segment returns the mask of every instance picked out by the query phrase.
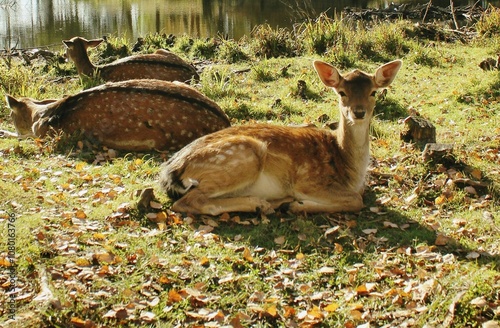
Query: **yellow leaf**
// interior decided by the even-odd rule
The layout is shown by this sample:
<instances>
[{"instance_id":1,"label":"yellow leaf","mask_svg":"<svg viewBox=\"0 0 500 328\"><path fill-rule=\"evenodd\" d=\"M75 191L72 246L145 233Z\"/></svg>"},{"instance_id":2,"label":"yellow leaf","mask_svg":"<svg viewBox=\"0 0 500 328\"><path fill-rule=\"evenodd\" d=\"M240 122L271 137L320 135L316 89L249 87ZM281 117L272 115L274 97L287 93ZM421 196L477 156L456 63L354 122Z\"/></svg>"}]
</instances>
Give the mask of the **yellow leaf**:
<instances>
[{"instance_id":1,"label":"yellow leaf","mask_svg":"<svg viewBox=\"0 0 500 328\"><path fill-rule=\"evenodd\" d=\"M296 254L296 258L297 260L301 260L305 258L305 255L302 253L300 252Z\"/></svg>"},{"instance_id":2,"label":"yellow leaf","mask_svg":"<svg viewBox=\"0 0 500 328\"><path fill-rule=\"evenodd\" d=\"M203 257L199 260L199 264L202 266L207 267L205 266L209 266L210 262L208 258L204 256L205 257Z\"/></svg>"},{"instance_id":3,"label":"yellow leaf","mask_svg":"<svg viewBox=\"0 0 500 328\"><path fill-rule=\"evenodd\" d=\"M438 196L435 200L435 204L437 205L441 205L445 203L446 201L446 196L442 195Z\"/></svg>"},{"instance_id":4,"label":"yellow leaf","mask_svg":"<svg viewBox=\"0 0 500 328\"><path fill-rule=\"evenodd\" d=\"M6 267L10 267L11 265L11 264L8 258L4 257L0 257L0 266Z\"/></svg>"},{"instance_id":5,"label":"yellow leaf","mask_svg":"<svg viewBox=\"0 0 500 328\"><path fill-rule=\"evenodd\" d=\"M318 306L313 306L313 308L307 312L308 315L314 318L320 319L318 318L323 318L323 314Z\"/></svg>"},{"instance_id":6,"label":"yellow leaf","mask_svg":"<svg viewBox=\"0 0 500 328\"><path fill-rule=\"evenodd\" d=\"M243 252L243 256L245 260L251 263L253 262L253 258L250 251L247 247L245 247Z\"/></svg>"},{"instance_id":7,"label":"yellow leaf","mask_svg":"<svg viewBox=\"0 0 500 328\"><path fill-rule=\"evenodd\" d=\"M167 218L167 214L163 211L158 213L157 212L156 218L156 222L165 222Z\"/></svg>"},{"instance_id":8,"label":"yellow leaf","mask_svg":"<svg viewBox=\"0 0 500 328\"><path fill-rule=\"evenodd\" d=\"M368 291L365 285L361 285L356 288L356 293L359 295L364 295L368 294Z\"/></svg>"},{"instance_id":9,"label":"yellow leaf","mask_svg":"<svg viewBox=\"0 0 500 328\"><path fill-rule=\"evenodd\" d=\"M362 313L358 310L352 310L351 312L351 316L356 320L361 320L362 318Z\"/></svg>"},{"instance_id":10,"label":"yellow leaf","mask_svg":"<svg viewBox=\"0 0 500 328\"><path fill-rule=\"evenodd\" d=\"M337 310L339 306L340 305L336 303L332 303L328 305L323 309L328 312L333 312Z\"/></svg>"},{"instance_id":11,"label":"yellow leaf","mask_svg":"<svg viewBox=\"0 0 500 328\"><path fill-rule=\"evenodd\" d=\"M359 303L353 303L355 304L351 304L351 310L356 310L360 311L363 310L364 307L363 304Z\"/></svg>"},{"instance_id":12,"label":"yellow leaf","mask_svg":"<svg viewBox=\"0 0 500 328\"><path fill-rule=\"evenodd\" d=\"M77 210L75 214L76 218L80 219L84 219L88 217L87 216L84 212L83 210Z\"/></svg>"},{"instance_id":13,"label":"yellow leaf","mask_svg":"<svg viewBox=\"0 0 500 328\"><path fill-rule=\"evenodd\" d=\"M275 304L271 304L270 306L265 309L266 313L272 317L276 317L278 313L277 314L277 309Z\"/></svg>"},{"instance_id":14,"label":"yellow leaf","mask_svg":"<svg viewBox=\"0 0 500 328\"><path fill-rule=\"evenodd\" d=\"M170 283L170 279L169 278L165 276L162 276L158 279L159 283L164 284Z\"/></svg>"},{"instance_id":15,"label":"yellow leaf","mask_svg":"<svg viewBox=\"0 0 500 328\"><path fill-rule=\"evenodd\" d=\"M374 283L366 283L356 288L356 291L358 295L366 295L375 290L376 284Z\"/></svg>"},{"instance_id":16,"label":"yellow leaf","mask_svg":"<svg viewBox=\"0 0 500 328\"><path fill-rule=\"evenodd\" d=\"M91 262L88 259L84 258L78 258L77 260L76 258L75 264L78 266L82 267L91 266Z\"/></svg>"},{"instance_id":17,"label":"yellow leaf","mask_svg":"<svg viewBox=\"0 0 500 328\"><path fill-rule=\"evenodd\" d=\"M93 236L94 239L97 240L101 240L101 241L106 239L106 236L104 234L100 233L94 233Z\"/></svg>"}]
</instances>

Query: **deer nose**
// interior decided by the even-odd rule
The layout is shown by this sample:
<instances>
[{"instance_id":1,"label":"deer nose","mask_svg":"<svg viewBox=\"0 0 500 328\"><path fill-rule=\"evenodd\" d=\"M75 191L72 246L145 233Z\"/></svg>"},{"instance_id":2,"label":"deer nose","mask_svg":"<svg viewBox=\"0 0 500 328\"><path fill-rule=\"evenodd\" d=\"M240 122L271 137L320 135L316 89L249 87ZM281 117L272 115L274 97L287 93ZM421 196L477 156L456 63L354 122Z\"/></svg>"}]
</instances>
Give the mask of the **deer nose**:
<instances>
[{"instance_id":1,"label":"deer nose","mask_svg":"<svg viewBox=\"0 0 500 328\"><path fill-rule=\"evenodd\" d=\"M356 119L363 119L365 116L366 112L364 108L362 107L356 107L353 109L353 113Z\"/></svg>"}]
</instances>

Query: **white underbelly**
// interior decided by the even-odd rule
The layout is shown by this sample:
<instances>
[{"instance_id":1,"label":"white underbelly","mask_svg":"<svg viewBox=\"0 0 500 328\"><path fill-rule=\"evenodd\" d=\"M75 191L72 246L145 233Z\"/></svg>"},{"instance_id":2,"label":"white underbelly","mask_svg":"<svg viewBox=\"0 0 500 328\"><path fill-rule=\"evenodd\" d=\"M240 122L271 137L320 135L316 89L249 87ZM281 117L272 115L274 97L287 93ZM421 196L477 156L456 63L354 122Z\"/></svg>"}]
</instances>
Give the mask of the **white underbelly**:
<instances>
[{"instance_id":1,"label":"white underbelly","mask_svg":"<svg viewBox=\"0 0 500 328\"><path fill-rule=\"evenodd\" d=\"M280 181L274 176L261 172L256 181L242 192L242 196L252 196L267 200L271 200L280 199L284 198L288 196L288 192Z\"/></svg>"}]
</instances>

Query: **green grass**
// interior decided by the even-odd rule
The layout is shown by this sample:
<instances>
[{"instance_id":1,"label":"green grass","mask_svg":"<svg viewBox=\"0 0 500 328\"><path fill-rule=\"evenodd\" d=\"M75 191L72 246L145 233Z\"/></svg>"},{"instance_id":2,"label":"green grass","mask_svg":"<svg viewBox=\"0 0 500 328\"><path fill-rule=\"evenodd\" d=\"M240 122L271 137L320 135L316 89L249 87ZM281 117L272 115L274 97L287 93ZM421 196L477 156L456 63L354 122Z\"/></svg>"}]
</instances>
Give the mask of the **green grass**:
<instances>
[{"instance_id":1,"label":"green grass","mask_svg":"<svg viewBox=\"0 0 500 328\"><path fill-rule=\"evenodd\" d=\"M372 326L425 326L479 327L488 320L500 321L500 250L500 171L499 73L495 71L483 72L477 63L498 51L495 17L483 17L478 36L464 44L419 38L414 24L405 21L383 22L370 26L329 19L324 15L292 30L273 29L265 25L254 30L253 38L241 41L152 35L145 37L144 52L163 46L191 61L203 59L200 83L194 86L219 104L235 124L269 120L274 124L321 124L338 119L337 96L322 85L312 68L312 59L324 59L344 70L354 67L371 72L384 61L401 58L405 64L384 99L378 99L372 129L372 164L364 198L366 206L360 213L309 215L274 214L267 217L234 213L217 217L184 217L170 211L171 202L156 184L157 173L169 154L119 154L81 142L79 136L59 136L45 140L0 139L0 304L7 304L8 277L7 250L9 213L16 214L17 320L8 327L82 327L105 326L144 327L200 326L267 327L354 327L368 323ZM93 85L99 81L80 81L71 63L37 61L30 67L13 57L10 66L0 61L0 93L39 98L57 98ZM413 110L436 125L438 143L453 143L456 163L424 163L418 147L400 141L401 121ZM103 61L131 47L120 38L109 38L110 45L90 51L94 61ZM161 208L139 209L135 192L152 186ZM13 130L8 108L0 103L0 129ZM489 183L488 187L475 187L476 194L470 194L460 178ZM44 286L50 289L52 298L35 301ZM7 307L0 306L1 322L8 320Z\"/></svg>"}]
</instances>

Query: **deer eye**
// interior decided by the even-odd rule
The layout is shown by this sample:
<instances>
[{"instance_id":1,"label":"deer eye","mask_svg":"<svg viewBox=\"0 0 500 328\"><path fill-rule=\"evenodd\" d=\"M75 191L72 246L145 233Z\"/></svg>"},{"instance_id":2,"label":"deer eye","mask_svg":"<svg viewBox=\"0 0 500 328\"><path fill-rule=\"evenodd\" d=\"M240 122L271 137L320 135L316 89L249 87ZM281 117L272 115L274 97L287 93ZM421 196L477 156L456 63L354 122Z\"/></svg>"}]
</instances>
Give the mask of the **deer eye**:
<instances>
[{"instance_id":1,"label":"deer eye","mask_svg":"<svg viewBox=\"0 0 500 328\"><path fill-rule=\"evenodd\" d=\"M339 91L339 95L342 97L345 97L346 95L346 93L342 91Z\"/></svg>"},{"instance_id":2,"label":"deer eye","mask_svg":"<svg viewBox=\"0 0 500 328\"><path fill-rule=\"evenodd\" d=\"M371 94L372 97L375 97L376 95L376 91L373 91Z\"/></svg>"}]
</instances>

